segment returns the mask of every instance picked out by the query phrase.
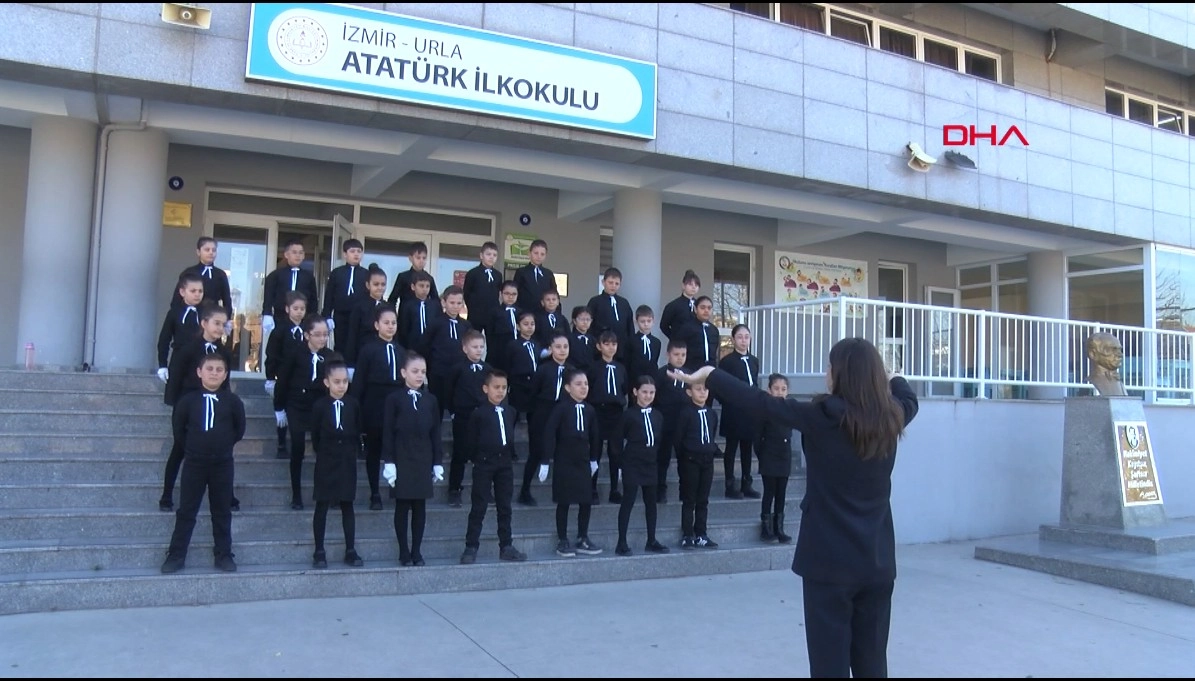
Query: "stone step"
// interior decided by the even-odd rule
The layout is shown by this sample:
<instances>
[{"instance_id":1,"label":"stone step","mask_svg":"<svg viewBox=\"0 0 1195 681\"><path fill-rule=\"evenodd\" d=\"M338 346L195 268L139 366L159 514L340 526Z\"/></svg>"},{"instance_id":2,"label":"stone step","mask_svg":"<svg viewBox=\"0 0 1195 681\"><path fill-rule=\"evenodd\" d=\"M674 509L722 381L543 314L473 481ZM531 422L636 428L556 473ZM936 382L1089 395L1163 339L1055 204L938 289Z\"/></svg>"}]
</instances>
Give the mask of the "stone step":
<instances>
[{"instance_id":1,"label":"stone step","mask_svg":"<svg viewBox=\"0 0 1195 681\"><path fill-rule=\"evenodd\" d=\"M134 433L42 433L26 431L0 432L0 456L10 460L58 455L72 457L80 461L87 461L94 457L133 456L158 455L164 465L172 440L169 436L149 435ZM234 447L235 456L274 455L277 447L276 432L248 436Z\"/></svg>"},{"instance_id":2,"label":"stone step","mask_svg":"<svg viewBox=\"0 0 1195 681\"><path fill-rule=\"evenodd\" d=\"M0 433L60 433L65 432L89 437L97 432L114 434L127 433L168 438L172 436L169 413L147 414L100 411L73 412L60 410L31 412L0 408ZM271 415L246 415L246 435L267 435L276 433L275 416Z\"/></svg>"},{"instance_id":3,"label":"stone step","mask_svg":"<svg viewBox=\"0 0 1195 681\"><path fill-rule=\"evenodd\" d=\"M338 562L338 545L330 544L329 570L311 570L308 556L300 563L272 565L247 565L235 573L219 573L212 567L210 557L193 548L186 570L173 575L160 575L159 565L143 568L94 572L94 570L0 576L0 614L70 610L207 604L285 599L416 594L526 588L619 581L790 569L793 551L792 546L759 544L749 539L742 544L722 543L722 549L701 551L673 551L669 554L617 557L610 549L600 556L571 558L545 557L536 545L520 546L522 551L534 550L533 558L525 563L498 562L496 543L484 542L476 565L458 565L459 550L445 560L430 559L426 568L403 568L380 564L379 558L365 555L365 568L348 568Z\"/></svg>"},{"instance_id":4,"label":"stone step","mask_svg":"<svg viewBox=\"0 0 1195 681\"><path fill-rule=\"evenodd\" d=\"M153 373L114 373L0 370L0 389L11 390L74 390L80 392L151 392L156 391L160 394L162 384Z\"/></svg>"},{"instance_id":5,"label":"stone step","mask_svg":"<svg viewBox=\"0 0 1195 681\"><path fill-rule=\"evenodd\" d=\"M102 392L81 392L70 390L0 390L0 405L5 405L10 411L31 412L105 412L146 415L170 415L172 409L164 404L162 390L154 392L134 392L124 391ZM273 415L272 401L264 394L260 396L242 396L247 414L265 416Z\"/></svg>"},{"instance_id":6,"label":"stone step","mask_svg":"<svg viewBox=\"0 0 1195 681\"><path fill-rule=\"evenodd\" d=\"M68 571L94 571L158 567L163 560L173 527L170 523L161 534L149 539L84 539L74 542L49 539L9 548L8 542L0 542L0 575L27 574ZM309 564L313 550L310 513L305 513L305 532L272 538L250 535L234 522L233 551L240 565ZM422 553L426 560L447 562L458 558L464 547L466 521L464 513L453 519L430 513ZM356 548L369 565L397 566L398 550L390 512L383 513L386 523L358 523ZM516 513L511 523L516 546L533 558L553 558L557 540L555 525L529 524L523 513ZM720 544L749 545L758 542L759 523L736 519L726 519L709 525L709 536ZM617 542L616 510L606 513L594 513L589 532L590 539L612 555ZM211 526L196 527L188 557L197 564L207 564L212 554ZM343 557L344 546L338 511L329 513L325 546L331 563ZM679 513L661 514L657 528L657 538L675 551L680 551ZM634 517L628 531L628 543L636 553L642 554L646 538L642 511ZM489 512L481 541L489 551L497 548L496 517ZM575 540L576 509L571 509L569 531L571 539ZM796 520L790 520L787 528L795 535Z\"/></svg>"}]
</instances>

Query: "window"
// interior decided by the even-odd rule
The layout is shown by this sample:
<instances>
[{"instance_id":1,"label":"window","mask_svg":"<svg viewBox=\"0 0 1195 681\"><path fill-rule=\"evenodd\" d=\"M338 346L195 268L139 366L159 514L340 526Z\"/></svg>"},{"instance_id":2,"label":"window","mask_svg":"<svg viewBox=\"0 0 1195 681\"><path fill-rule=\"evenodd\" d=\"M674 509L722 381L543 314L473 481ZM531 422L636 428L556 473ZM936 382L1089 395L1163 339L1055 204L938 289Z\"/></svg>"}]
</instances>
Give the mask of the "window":
<instances>
[{"instance_id":1,"label":"window","mask_svg":"<svg viewBox=\"0 0 1195 681\"><path fill-rule=\"evenodd\" d=\"M961 304L964 309L983 309L998 312L1016 314L1026 314L1028 310L1028 275L1027 260L1017 260L970 267L962 267L958 269L958 286L961 292Z\"/></svg>"},{"instance_id":2,"label":"window","mask_svg":"<svg viewBox=\"0 0 1195 681\"><path fill-rule=\"evenodd\" d=\"M714 279L712 291L710 296L713 302L713 312L711 321L727 333L734 325L744 321L742 309L752 304L752 284L754 276L754 248L732 245L716 244L714 254Z\"/></svg>"},{"instance_id":3,"label":"window","mask_svg":"<svg viewBox=\"0 0 1195 681\"><path fill-rule=\"evenodd\" d=\"M1153 105L1136 99L1129 99L1129 108L1128 118L1133 121L1145 123L1152 125L1154 124L1154 110Z\"/></svg>"},{"instance_id":4,"label":"window","mask_svg":"<svg viewBox=\"0 0 1195 681\"><path fill-rule=\"evenodd\" d=\"M1195 115L1178 107L1140 97L1109 88L1105 90L1106 113L1181 134L1195 135Z\"/></svg>"},{"instance_id":5,"label":"window","mask_svg":"<svg viewBox=\"0 0 1195 681\"><path fill-rule=\"evenodd\" d=\"M919 30L880 20L868 15L821 3L729 3L730 9L762 17L772 18L782 23L832 36L910 58L916 59L995 82L1000 80L999 55L966 46L941 36L926 35Z\"/></svg>"}]
</instances>

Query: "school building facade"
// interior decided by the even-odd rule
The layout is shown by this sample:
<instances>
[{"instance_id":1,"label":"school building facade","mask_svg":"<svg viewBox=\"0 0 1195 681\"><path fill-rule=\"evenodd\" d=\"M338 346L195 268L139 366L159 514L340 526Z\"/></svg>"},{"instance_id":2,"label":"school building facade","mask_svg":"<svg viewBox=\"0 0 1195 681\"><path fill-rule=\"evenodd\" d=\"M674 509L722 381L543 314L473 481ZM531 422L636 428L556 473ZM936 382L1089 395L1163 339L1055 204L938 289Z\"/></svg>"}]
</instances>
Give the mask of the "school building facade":
<instances>
[{"instance_id":1,"label":"school building facade","mask_svg":"<svg viewBox=\"0 0 1195 681\"><path fill-rule=\"evenodd\" d=\"M242 371L260 371L262 278L275 268L282 243L299 237L321 285L350 235L393 277L405 268L411 243L424 241L440 289L476 264L480 244L495 240L509 270L523 263L530 239L546 239L566 310L588 301L605 266L620 267L627 300L656 309L679 294L684 270L696 270L725 330L770 306L825 304L825 320L840 300L885 301L897 308L840 314L872 319L906 371L928 363L910 320L937 325L949 309L1134 328L1141 339L1160 329L1184 349L1195 326L1195 191L1195 10L1191 4L1041 3L304 4L26 4L11 5L0 19L0 296L2 365L24 366L30 342L37 366L117 371L153 369L154 341L179 271L195 262L195 239L214 235L234 289L234 342ZM948 347L954 365L923 386L923 413L907 437L894 486L902 541L931 541L1029 531L1057 517L1063 395L1083 374L1071 360L1068 378L1031 385L974 363L978 343L1006 347L988 330ZM1195 393L1190 352L1135 351L1126 345L1126 367L1142 377L1168 513L1195 516L1195 468L1181 445ZM769 336L763 371L780 370L781 355L825 356L803 337ZM1043 355L1049 345L1018 343L1016 351ZM989 391L966 380L1004 380ZM977 401L969 395L1039 399Z\"/></svg>"}]
</instances>

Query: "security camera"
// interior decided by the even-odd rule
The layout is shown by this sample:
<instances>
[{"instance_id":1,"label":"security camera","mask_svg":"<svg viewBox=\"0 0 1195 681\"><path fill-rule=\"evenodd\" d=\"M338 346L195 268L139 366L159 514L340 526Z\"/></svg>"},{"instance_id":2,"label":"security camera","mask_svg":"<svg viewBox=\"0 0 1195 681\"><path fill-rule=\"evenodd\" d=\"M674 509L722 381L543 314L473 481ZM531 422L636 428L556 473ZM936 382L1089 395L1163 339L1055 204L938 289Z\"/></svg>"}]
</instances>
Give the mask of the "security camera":
<instances>
[{"instance_id":1,"label":"security camera","mask_svg":"<svg viewBox=\"0 0 1195 681\"><path fill-rule=\"evenodd\" d=\"M908 142L907 149L910 155L908 166L912 169L919 172L927 172L933 164L937 164L937 159L927 154L917 142Z\"/></svg>"}]
</instances>

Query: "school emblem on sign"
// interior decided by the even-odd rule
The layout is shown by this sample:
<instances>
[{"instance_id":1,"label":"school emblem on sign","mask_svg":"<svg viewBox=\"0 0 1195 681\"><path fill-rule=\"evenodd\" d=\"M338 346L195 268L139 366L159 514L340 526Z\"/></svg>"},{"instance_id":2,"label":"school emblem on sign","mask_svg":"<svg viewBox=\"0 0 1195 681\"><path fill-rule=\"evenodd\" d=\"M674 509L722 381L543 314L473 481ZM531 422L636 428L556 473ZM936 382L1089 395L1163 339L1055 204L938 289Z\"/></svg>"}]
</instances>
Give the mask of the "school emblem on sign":
<instances>
[{"instance_id":1,"label":"school emblem on sign","mask_svg":"<svg viewBox=\"0 0 1195 681\"><path fill-rule=\"evenodd\" d=\"M277 28L276 39L280 54L289 61L297 65L311 65L319 62L327 54L329 43L328 37L322 26L313 19L303 16L296 16L285 21Z\"/></svg>"}]
</instances>

